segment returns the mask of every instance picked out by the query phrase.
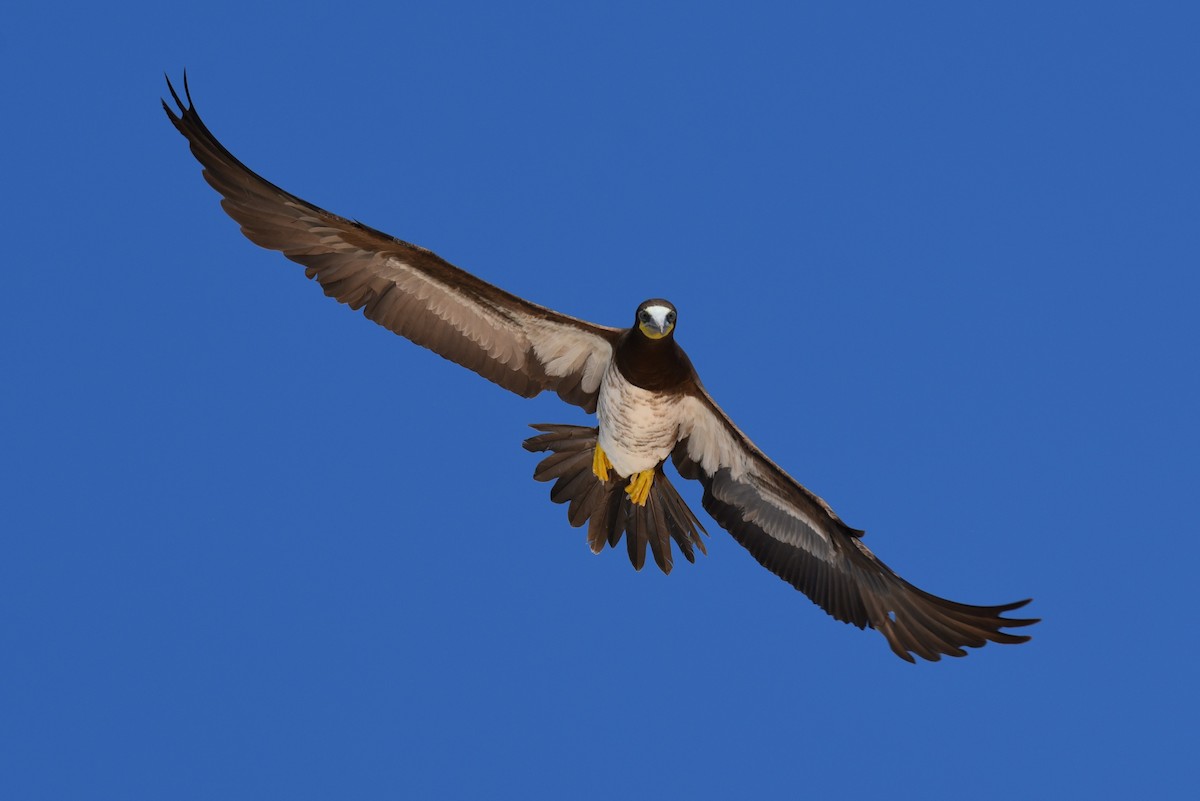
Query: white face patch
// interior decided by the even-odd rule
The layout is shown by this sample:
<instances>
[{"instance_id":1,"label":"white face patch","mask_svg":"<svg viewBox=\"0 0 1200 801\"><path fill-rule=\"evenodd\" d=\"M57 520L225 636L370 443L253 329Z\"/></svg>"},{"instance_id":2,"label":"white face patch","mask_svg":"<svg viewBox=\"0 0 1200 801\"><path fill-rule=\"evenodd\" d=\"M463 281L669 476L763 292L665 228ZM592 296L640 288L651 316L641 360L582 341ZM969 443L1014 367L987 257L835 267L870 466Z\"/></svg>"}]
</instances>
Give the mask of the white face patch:
<instances>
[{"instance_id":1,"label":"white face patch","mask_svg":"<svg viewBox=\"0 0 1200 801\"><path fill-rule=\"evenodd\" d=\"M667 307L659 305L653 305L645 307L645 311L651 316L659 330L667 330L667 317L672 310Z\"/></svg>"}]
</instances>

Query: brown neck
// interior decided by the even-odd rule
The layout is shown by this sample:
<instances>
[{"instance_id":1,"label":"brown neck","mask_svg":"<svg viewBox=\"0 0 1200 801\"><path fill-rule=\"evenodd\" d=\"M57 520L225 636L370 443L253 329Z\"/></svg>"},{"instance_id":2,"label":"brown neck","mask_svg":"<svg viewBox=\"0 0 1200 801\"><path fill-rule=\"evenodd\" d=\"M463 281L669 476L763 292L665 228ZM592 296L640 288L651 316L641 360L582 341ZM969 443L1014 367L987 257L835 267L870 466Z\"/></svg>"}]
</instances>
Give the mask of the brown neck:
<instances>
[{"instance_id":1,"label":"brown neck","mask_svg":"<svg viewBox=\"0 0 1200 801\"><path fill-rule=\"evenodd\" d=\"M635 327L624 332L617 341L614 356L617 368L626 379L636 386L652 391L681 391L694 374L688 358L674 340L673 333L655 341L647 337Z\"/></svg>"}]
</instances>

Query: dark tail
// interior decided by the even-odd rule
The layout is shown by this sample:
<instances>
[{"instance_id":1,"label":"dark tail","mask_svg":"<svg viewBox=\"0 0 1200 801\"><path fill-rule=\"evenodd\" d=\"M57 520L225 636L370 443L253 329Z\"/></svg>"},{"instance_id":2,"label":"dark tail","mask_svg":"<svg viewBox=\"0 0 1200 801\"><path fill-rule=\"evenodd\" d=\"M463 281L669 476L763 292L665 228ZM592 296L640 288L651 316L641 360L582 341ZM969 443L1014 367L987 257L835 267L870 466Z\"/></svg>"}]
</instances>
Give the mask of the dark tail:
<instances>
[{"instance_id":1,"label":"dark tail","mask_svg":"<svg viewBox=\"0 0 1200 801\"><path fill-rule=\"evenodd\" d=\"M588 523L588 543L594 553L600 553L606 543L613 548L620 542L623 533L628 533L627 548L633 567L639 571L644 565L648 543L656 563L665 573L669 573L673 564L670 542L673 538L688 562L695 562L693 546L706 553L700 534L704 528L677 492L659 464L647 503L643 507L631 503L624 489L629 481L613 474L607 482L601 482L592 471L593 452L597 442L598 429L593 427L534 423L533 428L543 433L527 439L522 446L532 452L552 452L535 468L534 479L541 481L556 481L551 490L551 501L568 504L568 520L576 528Z\"/></svg>"}]
</instances>

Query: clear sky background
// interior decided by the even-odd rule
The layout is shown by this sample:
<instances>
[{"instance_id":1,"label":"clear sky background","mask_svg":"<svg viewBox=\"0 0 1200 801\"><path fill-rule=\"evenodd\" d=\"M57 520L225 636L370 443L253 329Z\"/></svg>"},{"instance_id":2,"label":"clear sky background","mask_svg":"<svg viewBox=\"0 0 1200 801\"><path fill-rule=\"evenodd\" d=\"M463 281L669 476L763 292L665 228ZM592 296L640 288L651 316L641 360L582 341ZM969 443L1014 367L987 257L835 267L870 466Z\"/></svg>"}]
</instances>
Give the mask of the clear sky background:
<instances>
[{"instance_id":1,"label":"clear sky background","mask_svg":"<svg viewBox=\"0 0 1200 801\"><path fill-rule=\"evenodd\" d=\"M1197 360L1200 305L1200 14L1191 3L773 4L223 3L9 8L0 35L5 278L0 319L0 797L9 799L454 798L1182 798L1197 789ZM894 569L924 589L965 602L999 603L1033 595L1034 641L933 664L898 661L880 636L838 623L763 569L716 525L699 564L634 573L622 551L594 555L531 474L537 459L519 448L530 422L586 422L554 397L525 401L388 333L325 298L294 264L243 239L160 108L164 75L183 72L212 130L250 167L304 198L422 245L511 291L591 321L627 325L639 300L663 294L680 307L679 335L713 395L766 452L834 507Z\"/></svg>"}]
</instances>

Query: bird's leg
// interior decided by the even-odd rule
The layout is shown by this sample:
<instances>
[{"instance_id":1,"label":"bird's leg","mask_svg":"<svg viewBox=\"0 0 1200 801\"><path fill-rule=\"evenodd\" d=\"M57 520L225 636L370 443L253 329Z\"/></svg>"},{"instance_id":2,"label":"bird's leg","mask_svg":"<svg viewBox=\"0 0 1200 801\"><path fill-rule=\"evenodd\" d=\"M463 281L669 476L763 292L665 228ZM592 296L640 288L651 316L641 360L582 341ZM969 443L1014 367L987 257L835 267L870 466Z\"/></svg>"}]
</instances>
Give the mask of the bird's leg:
<instances>
[{"instance_id":1,"label":"bird's leg","mask_svg":"<svg viewBox=\"0 0 1200 801\"><path fill-rule=\"evenodd\" d=\"M612 464L605 453L601 446L597 443L594 449L592 470L595 476L602 482L606 483L609 479L609 470L612 469Z\"/></svg>"},{"instance_id":2,"label":"bird's leg","mask_svg":"<svg viewBox=\"0 0 1200 801\"><path fill-rule=\"evenodd\" d=\"M636 473L631 477L628 485L625 490L629 496L632 503L644 507L648 499L655 475L655 468Z\"/></svg>"}]
</instances>

